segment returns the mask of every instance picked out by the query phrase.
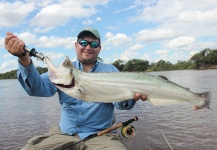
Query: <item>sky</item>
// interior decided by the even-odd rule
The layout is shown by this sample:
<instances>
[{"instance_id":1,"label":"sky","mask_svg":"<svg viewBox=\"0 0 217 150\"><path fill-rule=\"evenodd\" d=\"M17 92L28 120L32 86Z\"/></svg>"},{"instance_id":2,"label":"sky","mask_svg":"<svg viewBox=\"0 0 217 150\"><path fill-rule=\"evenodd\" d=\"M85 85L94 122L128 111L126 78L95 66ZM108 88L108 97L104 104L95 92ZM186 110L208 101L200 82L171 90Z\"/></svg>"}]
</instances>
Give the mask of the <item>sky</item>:
<instances>
[{"instance_id":1,"label":"sky","mask_svg":"<svg viewBox=\"0 0 217 150\"><path fill-rule=\"evenodd\" d=\"M189 60L191 56L207 48L213 49L217 48L217 0L0 0L0 73L4 73L13 70L17 69L18 63L18 59L7 52L4 44L4 40L7 30L15 34L24 41L26 46L30 48L34 48L45 55L50 57L59 64L63 60L64 56L68 56L72 61L76 60L76 55L74 47L78 33L83 29L87 27L92 27L98 29L101 37L102 49L99 56L106 63L112 63L117 60L120 59L126 62L131 59L141 59L146 60L150 63L158 62L160 59L174 63L178 61L185 61ZM44 63L33 58L32 59L35 66L46 67Z\"/></svg>"}]
</instances>

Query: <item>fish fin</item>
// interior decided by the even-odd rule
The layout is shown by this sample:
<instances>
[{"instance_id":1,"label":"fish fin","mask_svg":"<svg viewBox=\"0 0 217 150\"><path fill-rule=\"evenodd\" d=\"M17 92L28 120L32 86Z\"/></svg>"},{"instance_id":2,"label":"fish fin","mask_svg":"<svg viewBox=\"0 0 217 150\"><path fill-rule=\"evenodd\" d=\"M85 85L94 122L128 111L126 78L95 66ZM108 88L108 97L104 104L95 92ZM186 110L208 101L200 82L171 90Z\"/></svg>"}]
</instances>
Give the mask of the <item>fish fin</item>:
<instances>
[{"instance_id":1,"label":"fish fin","mask_svg":"<svg viewBox=\"0 0 217 150\"><path fill-rule=\"evenodd\" d=\"M204 98L204 103L202 103L202 104L197 106L193 106L193 110L201 109L205 107L206 108L210 109L209 104L210 106L211 101L212 93L208 91L209 92L198 93L194 93L200 97Z\"/></svg>"},{"instance_id":2,"label":"fish fin","mask_svg":"<svg viewBox=\"0 0 217 150\"><path fill-rule=\"evenodd\" d=\"M78 90L80 94L80 95L85 96L85 92L80 88L78 88Z\"/></svg>"},{"instance_id":3,"label":"fish fin","mask_svg":"<svg viewBox=\"0 0 217 150\"><path fill-rule=\"evenodd\" d=\"M157 76L163 79L168 81L169 82L178 86L180 86L180 85L174 82L169 80L165 75L159 75ZM185 87L181 87L184 88L189 91L190 91L190 88Z\"/></svg>"},{"instance_id":4,"label":"fish fin","mask_svg":"<svg viewBox=\"0 0 217 150\"><path fill-rule=\"evenodd\" d=\"M167 80L169 79L165 76L161 75L158 76L166 80Z\"/></svg>"},{"instance_id":5,"label":"fish fin","mask_svg":"<svg viewBox=\"0 0 217 150\"><path fill-rule=\"evenodd\" d=\"M153 98L149 100L154 106L159 106L172 105L182 102L184 103L186 101L175 100L163 99L159 99Z\"/></svg>"}]
</instances>

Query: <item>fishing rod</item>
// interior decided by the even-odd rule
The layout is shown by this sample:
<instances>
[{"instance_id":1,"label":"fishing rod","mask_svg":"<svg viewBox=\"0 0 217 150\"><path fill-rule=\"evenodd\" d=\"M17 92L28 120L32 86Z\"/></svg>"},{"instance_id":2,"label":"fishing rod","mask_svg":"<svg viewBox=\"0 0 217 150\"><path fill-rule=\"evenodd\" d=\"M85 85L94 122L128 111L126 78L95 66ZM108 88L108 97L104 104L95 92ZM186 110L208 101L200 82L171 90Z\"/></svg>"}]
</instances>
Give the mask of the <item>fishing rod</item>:
<instances>
[{"instance_id":1,"label":"fishing rod","mask_svg":"<svg viewBox=\"0 0 217 150\"><path fill-rule=\"evenodd\" d=\"M42 53L37 52L34 47L33 49L32 47L31 51L28 47L24 46L23 51L24 49L24 54L23 52L22 56L25 56L25 53L28 52L30 57L33 56L42 61L43 61L47 58L49 58Z\"/></svg>"},{"instance_id":2,"label":"fishing rod","mask_svg":"<svg viewBox=\"0 0 217 150\"><path fill-rule=\"evenodd\" d=\"M131 140L135 135L135 130L134 126L128 125L131 123L135 121L138 121L138 117L136 116L133 118L128 120L128 121L114 125L111 127L99 132L95 134L93 134L85 138L84 139L77 142L62 149L63 150L67 148L71 147L82 142L84 142L88 140L98 136L102 136L103 134L108 133L111 131L119 128L122 127L121 133L123 137L127 138L130 140L129 144L129 149L131 146ZM25 56L26 52L28 52L30 57L34 56L35 57L40 60L43 61L49 57L47 56L46 56L42 53L37 52L34 47L33 49L32 47L31 51L28 47L24 46L24 54L23 52L22 56Z\"/></svg>"},{"instance_id":3,"label":"fishing rod","mask_svg":"<svg viewBox=\"0 0 217 150\"><path fill-rule=\"evenodd\" d=\"M102 136L104 134L108 133L113 130L117 129L121 127L126 127L131 123L135 121L138 121L138 117L136 116L133 118L128 120L128 121L114 125L111 127L96 133L97 134L93 134L85 138L84 139L72 144L73 145L70 145L66 147L65 147L62 149L60 150L63 150L67 148L71 147L78 144L82 142L84 142L91 139L95 137ZM126 130L126 134L130 134L129 135L133 133L134 130L130 128L129 127L127 132ZM124 136L127 137L127 135ZM123 136L123 133L122 134Z\"/></svg>"}]
</instances>

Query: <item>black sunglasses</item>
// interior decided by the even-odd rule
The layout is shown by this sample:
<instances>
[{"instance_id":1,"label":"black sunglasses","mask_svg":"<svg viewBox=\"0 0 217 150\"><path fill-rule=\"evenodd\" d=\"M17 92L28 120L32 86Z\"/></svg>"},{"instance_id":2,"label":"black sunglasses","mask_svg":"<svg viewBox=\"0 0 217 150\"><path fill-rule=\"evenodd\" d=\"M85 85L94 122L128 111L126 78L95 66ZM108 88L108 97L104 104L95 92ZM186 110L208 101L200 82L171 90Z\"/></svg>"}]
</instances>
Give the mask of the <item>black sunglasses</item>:
<instances>
[{"instance_id":1,"label":"black sunglasses","mask_svg":"<svg viewBox=\"0 0 217 150\"><path fill-rule=\"evenodd\" d=\"M89 44L91 48L96 48L100 46L100 44L99 43L94 41L90 42L89 42L86 40L79 40L78 43L83 47L85 47Z\"/></svg>"}]
</instances>

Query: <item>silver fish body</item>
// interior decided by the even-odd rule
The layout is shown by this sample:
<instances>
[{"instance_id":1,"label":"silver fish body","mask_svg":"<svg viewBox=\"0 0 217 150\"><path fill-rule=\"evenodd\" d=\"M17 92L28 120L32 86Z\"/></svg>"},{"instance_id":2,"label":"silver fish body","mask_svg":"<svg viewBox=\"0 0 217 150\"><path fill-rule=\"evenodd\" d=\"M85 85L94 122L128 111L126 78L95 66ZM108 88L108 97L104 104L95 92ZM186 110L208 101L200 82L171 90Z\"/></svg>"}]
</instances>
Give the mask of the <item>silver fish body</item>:
<instances>
[{"instance_id":1,"label":"silver fish body","mask_svg":"<svg viewBox=\"0 0 217 150\"><path fill-rule=\"evenodd\" d=\"M133 99L135 93L147 95L148 99L155 105L162 105L180 102L189 102L195 106L200 109L205 108L203 107L209 108L210 100L209 92L204 93L196 94L181 86L168 80L158 76L152 75L147 75L143 73L129 72L120 72L98 73L86 73L79 70L74 67L71 62L68 56L63 63L58 68L54 67L49 59L45 61L48 66L49 77L51 81L55 84L57 88L69 95L75 98L80 99L85 101L100 102L108 103L113 102L119 102L124 100Z\"/></svg>"}]
</instances>

